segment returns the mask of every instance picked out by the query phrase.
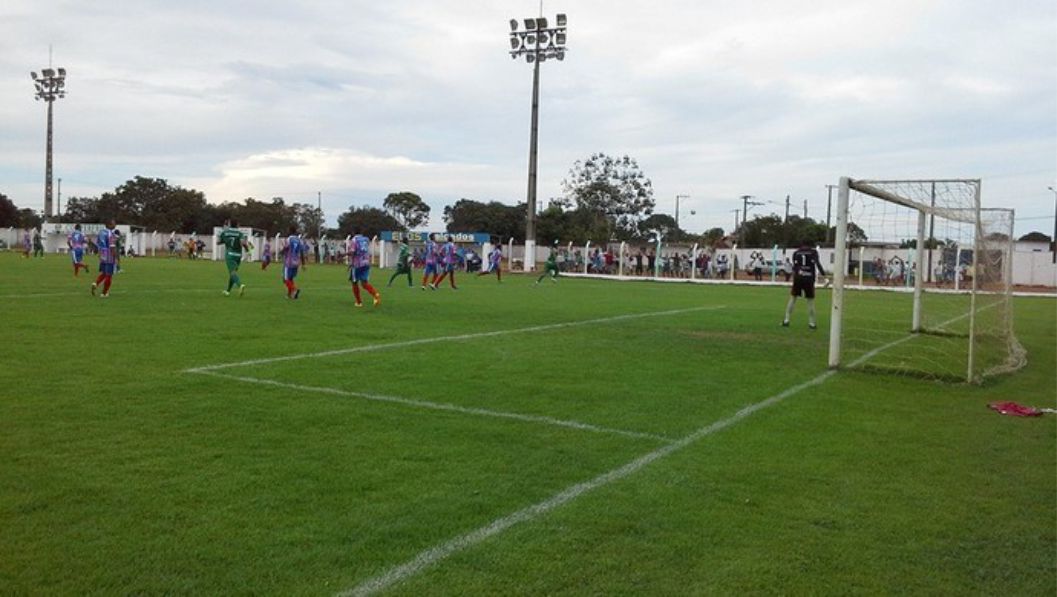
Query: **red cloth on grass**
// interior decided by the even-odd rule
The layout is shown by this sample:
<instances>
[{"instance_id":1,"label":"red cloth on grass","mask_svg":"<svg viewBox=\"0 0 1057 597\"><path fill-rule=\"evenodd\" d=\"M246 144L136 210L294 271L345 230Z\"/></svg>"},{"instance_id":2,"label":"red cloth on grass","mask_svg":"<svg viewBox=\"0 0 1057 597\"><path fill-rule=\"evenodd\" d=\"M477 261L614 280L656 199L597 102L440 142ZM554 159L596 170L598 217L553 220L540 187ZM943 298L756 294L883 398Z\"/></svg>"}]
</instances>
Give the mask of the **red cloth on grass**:
<instances>
[{"instance_id":1,"label":"red cloth on grass","mask_svg":"<svg viewBox=\"0 0 1057 597\"><path fill-rule=\"evenodd\" d=\"M1015 402L992 402L987 406L1001 414L1016 416L1042 416L1042 411L1032 407L1019 404Z\"/></svg>"}]
</instances>

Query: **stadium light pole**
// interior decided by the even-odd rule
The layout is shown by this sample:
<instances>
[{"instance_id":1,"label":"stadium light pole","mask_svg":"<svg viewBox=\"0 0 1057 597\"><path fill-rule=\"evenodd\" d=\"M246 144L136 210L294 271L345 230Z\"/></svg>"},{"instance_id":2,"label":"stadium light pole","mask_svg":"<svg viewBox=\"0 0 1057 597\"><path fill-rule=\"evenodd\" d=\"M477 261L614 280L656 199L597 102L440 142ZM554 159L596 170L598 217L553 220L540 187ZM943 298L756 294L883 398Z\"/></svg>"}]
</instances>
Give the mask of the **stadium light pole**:
<instances>
[{"instance_id":1,"label":"stadium light pole","mask_svg":"<svg viewBox=\"0 0 1057 597\"><path fill-rule=\"evenodd\" d=\"M511 48L509 53L514 60L523 55L527 63L533 64L533 84L532 95L529 161L524 268L527 272L534 269L536 240L535 234L537 179L538 120L540 64L549 59L564 60L566 49L566 36L567 16L561 13L556 15L554 27L548 27L548 20L542 16L523 19L524 30L519 31L519 21L511 18L509 38Z\"/></svg>"},{"instance_id":2,"label":"stadium light pole","mask_svg":"<svg viewBox=\"0 0 1057 597\"><path fill-rule=\"evenodd\" d=\"M1052 250L1052 262L1057 264L1057 190L1053 186L1049 186L1048 189L1055 194L1054 230Z\"/></svg>"},{"instance_id":3,"label":"stadium light pole","mask_svg":"<svg viewBox=\"0 0 1057 597\"><path fill-rule=\"evenodd\" d=\"M47 104L46 162L44 208L44 220L47 221L52 216L53 198L52 188L53 166L53 102L57 99L65 97L65 86L66 70L62 68L53 69L49 66L38 73L34 71L30 73L35 85L35 101L44 100Z\"/></svg>"}]
</instances>

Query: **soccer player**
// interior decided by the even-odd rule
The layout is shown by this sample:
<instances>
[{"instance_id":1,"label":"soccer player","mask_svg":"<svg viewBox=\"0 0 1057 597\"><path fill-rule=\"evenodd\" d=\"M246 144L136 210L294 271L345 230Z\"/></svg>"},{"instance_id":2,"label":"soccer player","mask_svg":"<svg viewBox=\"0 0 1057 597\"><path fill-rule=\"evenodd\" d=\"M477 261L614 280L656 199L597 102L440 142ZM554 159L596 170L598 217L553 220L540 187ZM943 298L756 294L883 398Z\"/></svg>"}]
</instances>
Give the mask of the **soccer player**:
<instances>
[{"instance_id":1,"label":"soccer player","mask_svg":"<svg viewBox=\"0 0 1057 597\"><path fill-rule=\"evenodd\" d=\"M90 288L92 295L96 295L96 290L101 283L103 286L101 298L108 298L117 259L117 236L115 232L115 223L112 219L107 221L105 228L98 233L96 240L99 258L99 275Z\"/></svg>"},{"instance_id":2,"label":"soccer player","mask_svg":"<svg viewBox=\"0 0 1057 597\"><path fill-rule=\"evenodd\" d=\"M785 316L782 323L782 327L788 327L797 297L803 295L808 302L809 322L809 329L816 329L816 314L814 302L815 294L815 273L816 269L821 276L825 276L817 250L812 247L805 241L798 250L794 252L792 260L793 264L793 279L791 293L785 312Z\"/></svg>"},{"instance_id":3,"label":"soccer player","mask_svg":"<svg viewBox=\"0 0 1057 597\"><path fill-rule=\"evenodd\" d=\"M261 270L265 271L272 261L272 249L271 244L266 234L264 244L262 250L262 255Z\"/></svg>"},{"instance_id":4,"label":"soccer player","mask_svg":"<svg viewBox=\"0 0 1057 597\"><path fill-rule=\"evenodd\" d=\"M434 279L430 285L433 290L436 290L445 277L450 276L450 285L453 290L457 290L455 283L455 270L457 266L458 258L455 246L452 238L449 234L445 243L440 250L440 262L441 274L434 274Z\"/></svg>"},{"instance_id":5,"label":"soccer player","mask_svg":"<svg viewBox=\"0 0 1057 597\"><path fill-rule=\"evenodd\" d=\"M244 295L245 287L241 282L238 272L244 250L248 251L252 248L247 239L245 234L238 230L238 222L233 219L220 233L217 244L225 247L225 261L229 277L227 288L223 293L224 296L229 296L232 289L237 286L240 297Z\"/></svg>"},{"instance_id":6,"label":"soccer player","mask_svg":"<svg viewBox=\"0 0 1057 597\"><path fill-rule=\"evenodd\" d=\"M350 274L349 278L355 299L355 307L362 307L360 285L372 296L374 307L380 305L380 293L369 283L370 263L370 239L361 234L356 234L349 242L347 250Z\"/></svg>"},{"instance_id":7,"label":"soccer player","mask_svg":"<svg viewBox=\"0 0 1057 597\"><path fill-rule=\"evenodd\" d=\"M288 236L280 252L284 259L283 280L288 292L287 297L291 299L298 299L300 295L300 290L294 282L299 268L303 266L307 268L304 257L307 249L298 234L296 226L290 226Z\"/></svg>"},{"instance_id":8,"label":"soccer player","mask_svg":"<svg viewBox=\"0 0 1057 597\"><path fill-rule=\"evenodd\" d=\"M30 258L31 254L32 246L32 240L30 230L27 228L23 236L22 245L22 254L23 258Z\"/></svg>"},{"instance_id":9,"label":"soccer player","mask_svg":"<svg viewBox=\"0 0 1057 597\"><path fill-rule=\"evenodd\" d=\"M410 256L410 250L406 239L400 240L400 251L396 270L388 282L387 287L391 287L394 280L402 274L406 275L409 289L413 286L411 265L409 260Z\"/></svg>"},{"instance_id":10,"label":"soccer player","mask_svg":"<svg viewBox=\"0 0 1057 597\"><path fill-rule=\"evenodd\" d=\"M86 240L81 228L81 224L76 224L72 233L67 238L67 242L72 262L75 277L78 276L80 269L84 268L87 273L88 269L87 265L83 263L84 251Z\"/></svg>"},{"instance_id":11,"label":"soccer player","mask_svg":"<svg viewBox=\"0 0 1057 597\"><path fill-rule=\"evenodd\" d=\"M549 255L545 263L544 271L534 284L537 285L546 277L548 273L551 275L550 279L554 284L559 274L557 263L557 240L555 240L554 245L551 247Z\"/></svg>"},{"instance_id":12,"label":"soccer player","mask_svg":"<svg viewBox=\"0 0 1057 597\"><path fill-rule=\"evenodd\" d=\"M501 283L501 267L502 251L500 245L495 245L488 256L488 269L477 273L478 277L490 274L494 272L497 276L497 281Z\"/></svg>"},{"instance_id":13,"label":"soccer player","mask_svg":"<svg viewBox=\"0 0 1057 597\"><path fill-rule=\"evenodd\" d=\"M33 240L33 258L38 256L42 258L44 257L44 248L41 233L40 227L34 228Z\"/></svg>"},{"instance_id":14,"label":"soccer player","mask_svg":"<svg viewBox=\"0 0 1057 597\"><path fill-rule=\"evenodd\" d=\"M435 280L438 270L437 264L438 260L438 251L436 243L428 236L425 244L424 265L424 273L421 285L422 290L425 290L428 284L432 289L432 284L428 282L431 274Z\"/></svg>"}]
</instances>

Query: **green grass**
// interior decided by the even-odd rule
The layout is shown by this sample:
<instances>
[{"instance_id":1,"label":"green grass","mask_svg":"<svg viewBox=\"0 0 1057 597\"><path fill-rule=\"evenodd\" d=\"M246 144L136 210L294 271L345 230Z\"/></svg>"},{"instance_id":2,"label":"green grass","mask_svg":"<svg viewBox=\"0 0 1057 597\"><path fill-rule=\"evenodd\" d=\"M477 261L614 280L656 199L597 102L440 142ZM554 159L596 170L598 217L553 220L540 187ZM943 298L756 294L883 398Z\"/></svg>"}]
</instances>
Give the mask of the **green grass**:
<instances>
[{"instance_id":1,"label":"green grass","mask_svg":"<svg viewBox=\"0 0 1057 597\"><path fill-rule=\"evenodd\" d=\"M789 329L778 326L786 295L781 289L569 280L533 287L527 277L461 279L459 292L383 287L389 272L374 272L384 305L354 310L342 267L312 267L302 274L303 299L287 301L277 271L245 266L246 297L222 297L223 264L145 258L126 263L109 299L93 299L62 257L31 261L0 253L4 340L0 348L0 594L331 594L355 587L431 548L618 467L825 371L829 293L819 295L820 331L809 332L801 304ZM1057 588L1057 465L1055 420L1003 418L984 407L995 399L1053 407L1057 397L1057 309L1052 298L1016 299L1017 331L1030 356L1027 368L976 386L847 370L540 516L470 546L389 588L395 594L1005 593L1052 595ZM903 294L861 293L849 315L852 354L901 338L910 304ZM215 371L284 385L239 381L185 370L221 363L682 309L681 313L257 364ZM948 368L946 351L927 344L965 341L953 334L913 339L877 356L896 364L921 354ZM595 431L492 416L482 410L589 423ZM477 409L477 414L365 399L357 393Z\"/></svg>"}]
</instances>

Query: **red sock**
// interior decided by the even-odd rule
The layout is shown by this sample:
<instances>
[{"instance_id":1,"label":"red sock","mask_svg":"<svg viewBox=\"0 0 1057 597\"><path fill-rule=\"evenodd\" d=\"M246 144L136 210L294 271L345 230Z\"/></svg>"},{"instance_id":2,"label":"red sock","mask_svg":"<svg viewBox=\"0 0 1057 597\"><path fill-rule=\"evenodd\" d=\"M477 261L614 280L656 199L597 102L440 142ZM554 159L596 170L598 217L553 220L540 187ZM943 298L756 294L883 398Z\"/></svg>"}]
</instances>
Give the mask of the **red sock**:
<instances>
[{"instance_id":1,"label":"red sock","mask_svg":"<svg viewBox=\"0 0 1057 597\"><path fill-rule=\"evenodd\" d=\"M428 274L424 274L423 276L421 285L424 286L427 284Z\"/></svg>"},{"instance_id":2,"label":"red sock","mask_svg":"<svg viewBox=\"0 0 1057 597\"><path fill-rule=\"evenodd\" d=\"M379 296L377 290L368 282L363 282L363 286L365 290L373 296L375 297Z\"/></svg>"},{"instance_id":3,"label":"red sock","mask_svg":"<svg viewBox=\"0 0 1057 597\"><path fill-rule=\"evenodd\" d=\"M361 303L361 297L360 290L358 284L353 283L352 288L355 299L355 301L357 304Z\"/></svg>"},{"instance_id":4,"label":"red sock","mask_svg":"<svg viewBox=\"0 0 1057 597\"><path fill-rule=\"evenodd\" d=\"M95 282L96 286L97 285L103 282L106 277L106 275L102 273L100 273L96 279Z\"/></svg>"},{"instance_id":5,"label":"red sock","mask_svg":"<svg viewBox=\"0 0 1057 597\"><path fill-rule=\"evenodd\" d=\"M447 274L447 272L443 272L445 273L439 275L439 278L435 273L434 277L433 282L432 282L434 286L438 285L439 283L443 281L443 280Z\"/></svg>"},{"instance_id":6,"label":"red sock","mask_svg":"<svg viewBox=\"0 0 1057 597\"><path fill-rule=\"evenodd\" d=\"M109 292L112 280L112 275L106 275L105 277L103 290L103 294L108 294Z\"/></svg>"},{"instance_id":7,"label":"red sock","mask_svg":"<svg viewBox=\"0 0 1057 597\"><path fill-rule=\"evenodd\" d=\"M288 295L292 295L295 289L294 285L292 280L284 280L284 283L287 288L288 292Z\"/></svg>"}]
</instances>

